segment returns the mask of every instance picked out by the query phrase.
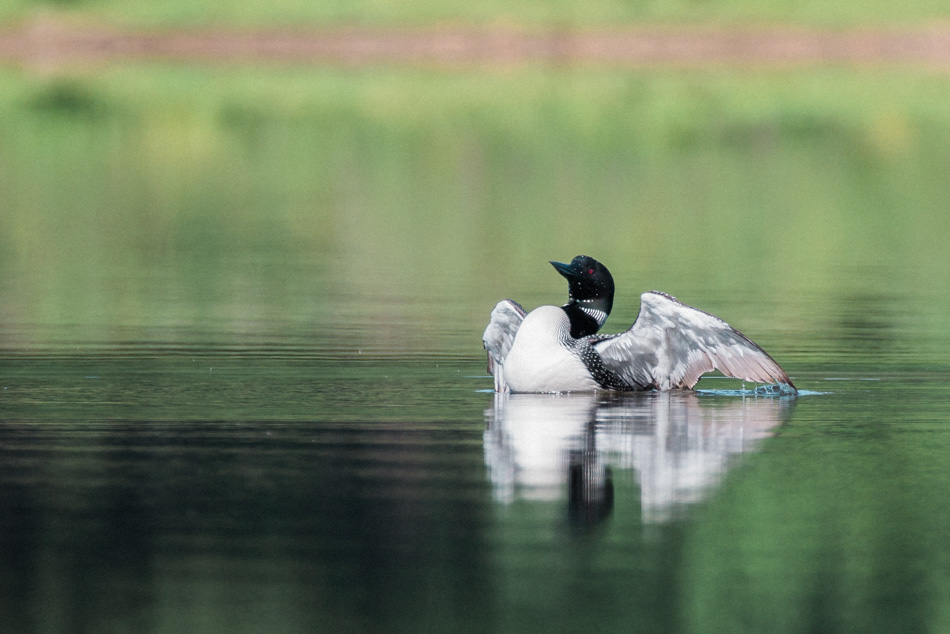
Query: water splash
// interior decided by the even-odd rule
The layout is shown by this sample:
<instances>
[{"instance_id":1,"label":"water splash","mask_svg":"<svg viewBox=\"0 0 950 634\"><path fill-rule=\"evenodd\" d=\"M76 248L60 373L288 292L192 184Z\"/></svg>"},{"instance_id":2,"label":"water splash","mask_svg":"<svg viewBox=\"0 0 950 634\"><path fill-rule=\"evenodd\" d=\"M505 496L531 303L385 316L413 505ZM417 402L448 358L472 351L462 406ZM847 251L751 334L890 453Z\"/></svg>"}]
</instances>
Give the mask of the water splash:
<instances>
[{"instance_id":1,"label":"water splash","mask_svg":"<svg viewBox=\"0 0 950 634\"><path fill-rule=\"evenodd\" d=\"M823 393L804 390L797 390L786 384L776 384L760 385L751 389L745 388L745 381L740 389L697 389L696 392L705 395L732 396L777 397L815 395Z\"/></svg>"}]
</instances>

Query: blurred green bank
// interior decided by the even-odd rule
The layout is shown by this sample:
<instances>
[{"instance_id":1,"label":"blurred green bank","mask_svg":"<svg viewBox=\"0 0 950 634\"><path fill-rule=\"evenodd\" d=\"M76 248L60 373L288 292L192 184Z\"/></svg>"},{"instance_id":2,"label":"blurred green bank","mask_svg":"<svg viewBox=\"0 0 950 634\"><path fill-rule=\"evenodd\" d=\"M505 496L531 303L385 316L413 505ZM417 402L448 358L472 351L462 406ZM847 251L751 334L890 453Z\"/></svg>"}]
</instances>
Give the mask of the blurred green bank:
<instances>
[{"instance_id":1,"label":"blurred green bank","mask_svg":"<svg viewBox=\"0 0 950 634\"><path fill-rule=\"evenodd\" d=\"M845 289L931 293L945 309L950 261L947 250L950 146L950 85L926 73L819 71L691 73L524 69L456 73L422 70L214 70L141 66L39 77L8 71L0 75L0 269L5 309L14 323L189 324L209 316L173 314L167 292L192 296L189 311L215 298L219 316L252 319L272 311L306 316L327 292L388 293L483 300L521 291L523 300L551 301L542 291L554 284L545 261L588 251L605 261L631 288L625 310L635 312L638 291L752 287L775 303L799 293L820 299Z\"/></svg>"},{"instance_id":2,"label":"blurred green bank","mask_svg":"<svg viewBox=\"0 0 950 634\"><path fill-rule=\"evenodd\" d=\"M413 0L409 2L382 2L378 0L324 0L320 2L301 0L279 0L265 3L252 0L181 2L149 2L145 0L8 0L0 8L0 21L53 13L61 16L99 20L114 24L153 26L200 26L230 24L242 25L363 24L407 26L436 23L520 24L539 26L612 26L626 22L685 23L739 23L788 22L835 26L862 24L894 25L943 20L948 16L946 4L937 0L915 0L905 3L870 0L859 2L851 0L791 2L787 0L715 0L704 2L692 0L650 0L643 2L629 2L622 0L591 0L582 3L563 0L490 0L474 3L461 0Z\"/></svg>"}]
</instances>

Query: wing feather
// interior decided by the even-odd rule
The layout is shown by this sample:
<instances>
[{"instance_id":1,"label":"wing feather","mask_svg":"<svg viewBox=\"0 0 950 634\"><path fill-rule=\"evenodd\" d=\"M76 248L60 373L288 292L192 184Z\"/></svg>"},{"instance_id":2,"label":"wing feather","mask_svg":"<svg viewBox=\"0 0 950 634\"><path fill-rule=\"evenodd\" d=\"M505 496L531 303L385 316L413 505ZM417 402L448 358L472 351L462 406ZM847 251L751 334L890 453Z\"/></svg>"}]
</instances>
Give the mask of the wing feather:
<instances>
[{"instance_id":1,"label":"wing feather","mask_svg":"<svg viewBox=\"0 0 950 634\"><path fill-rule=\"evenodd\" d=\"M521 305L509 298L498 303L491 312L490 321L483 335L483 344L488 353L488 372L494 376L495 392L503 392L508 388L504 380L503 365L519 328L524 319L526 312Z\"/></svg>"},{"instance_id":2,"label":"wing feather","mask_svg":"<svg viewBox=\"0 0 950 634\"><path fill-rule=\"evenodd\" d=\"M794 389L792 382L778 364L760 347L718 317L684 304L664 293L654 291L642 294L640 314L631 329L617 335L591 337L590 341L608 368L627 380L643 387L663 390L693 387L702 375L715 369L728 376L761 383L782 383Z\"/></svg>"}]
</instances>

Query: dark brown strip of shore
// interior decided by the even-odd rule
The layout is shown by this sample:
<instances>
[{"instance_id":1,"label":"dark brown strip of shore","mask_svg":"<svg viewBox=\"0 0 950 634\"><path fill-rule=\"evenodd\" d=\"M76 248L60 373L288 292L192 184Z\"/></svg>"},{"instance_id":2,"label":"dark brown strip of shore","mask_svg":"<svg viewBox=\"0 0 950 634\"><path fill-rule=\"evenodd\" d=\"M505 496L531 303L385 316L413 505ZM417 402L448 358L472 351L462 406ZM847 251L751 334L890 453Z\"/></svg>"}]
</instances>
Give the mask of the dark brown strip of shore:
<instances>
[{"instance_id":1,"label":"dark brown strip of shore","mask_svg":"<svg viewBox=\"0 0 950 634\"><path fill-rule=\"evenodd\" d=\"M791 26L745 27L633 26L598 29L549 29L473 26L394 28L345 27L304 29L239 29L123 30L88 24L76 24L46 19L0 28L0 63L36 68L142 61L244 64L253 63L338 66L375 66L412 65L446 67L526 64L625 67L801 66L898 64L950 69L950 27L819 29Z\"/></svg>"}]
</instances>

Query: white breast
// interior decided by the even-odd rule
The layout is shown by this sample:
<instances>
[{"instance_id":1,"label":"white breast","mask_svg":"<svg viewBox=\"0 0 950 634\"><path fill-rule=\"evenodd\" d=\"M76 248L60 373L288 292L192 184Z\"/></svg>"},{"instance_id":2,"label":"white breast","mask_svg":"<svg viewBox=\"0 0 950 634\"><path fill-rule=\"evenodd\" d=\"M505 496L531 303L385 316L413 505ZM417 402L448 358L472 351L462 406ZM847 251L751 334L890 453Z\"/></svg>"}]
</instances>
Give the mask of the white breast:
<instances>
[{"instance_id":1,"label":"white breast","mask_svg":"<svg viewBox=\"0 0 950 634\"><path fill-rule=\"evenodd\" d=\"M584 364L563 342L570 339L570 323L566 314L561 308L552 306L541 306L527 315L520 327L504 364L504 378L512 392L546 392L589 391L597 389L598 385L593 379Z\"/></svg>"}]
</instances>

